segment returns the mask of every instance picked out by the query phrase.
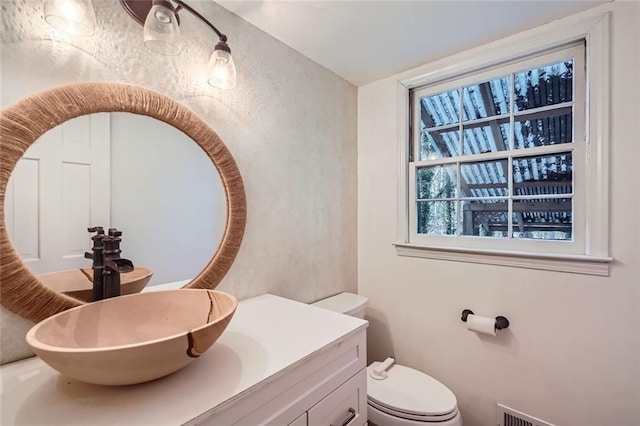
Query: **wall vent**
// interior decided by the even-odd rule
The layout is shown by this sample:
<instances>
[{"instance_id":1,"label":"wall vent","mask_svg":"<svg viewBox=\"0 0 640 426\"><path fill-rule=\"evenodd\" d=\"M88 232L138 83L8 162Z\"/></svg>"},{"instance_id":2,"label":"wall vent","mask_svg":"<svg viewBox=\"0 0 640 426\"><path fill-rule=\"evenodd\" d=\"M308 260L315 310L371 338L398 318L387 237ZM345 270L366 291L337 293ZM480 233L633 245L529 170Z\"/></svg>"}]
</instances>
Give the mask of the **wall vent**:
<instances>
[{"instance_id":1,"label":"wall vent","mask_svg":"<svg viewBox=\"0 0 640 426\"><path fill-rule=\"evenodd\" d=\"M552 424L541 420L505 406L497 403L497 426L555 426Z\"/></svg>"}]
</instances>

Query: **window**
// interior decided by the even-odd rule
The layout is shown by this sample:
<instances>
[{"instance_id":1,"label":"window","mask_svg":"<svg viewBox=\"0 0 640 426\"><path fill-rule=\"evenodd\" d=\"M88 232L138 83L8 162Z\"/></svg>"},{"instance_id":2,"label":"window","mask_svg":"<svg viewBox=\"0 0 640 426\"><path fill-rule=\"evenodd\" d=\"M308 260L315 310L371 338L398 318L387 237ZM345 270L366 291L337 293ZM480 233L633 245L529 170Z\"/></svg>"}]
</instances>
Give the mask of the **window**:
<instances>
[{"instance_id":1,"label":"window","mask_svg":"<svg viewBox=\"0 0 640 426\"><path fill-rule=\"evenodd\" d=\"M513 264L513 257L519 257L518 266L608 275L607 232L601 222L607 219L606 212L598 206L606 202L607 170L602 164L606 154L606 121L598 118L596 109L607 111L606 105L589 109L589 100L607 101L600 77L606 74L606 55L602 52L606 33L606 14L576 26L576 34L556 43L559 48L550 47L548 37L538 49L534 40L527 40L527 52L519 51L518 43L508 40L501 42L504 54L485 53L492 60L465 60L458 69L453 65L458 55L450 60L449 64L425 77L404 81L401 90L408 105L401 112L409 117L402 167L407 217L400 220L405 241L396 245L400 255L478 261L482 263ZM545 39L544 30L533 30L539 39ZM571 263L601 263L582 268ZM597 56L604 64L593 62Z\"/></svg>"},{"instance_id":2,"label":"window","mask_svg":"<svg viewBox=\"0 0 640 426\"><path fill-rule=\"evenodd\" d=\"M411 235L414 241L425 241L433 244L542 251L548 251L549 247L538 242L562 242L555 251L577 253L582 250L583 225L580 192L584 191L584 181L577 179L576 169L584 165L584 111L585 91L584 68L584 47L580 45L548 54L412 91L411 98L413 135L410 162Z\"/></svg>"}]
</instances>

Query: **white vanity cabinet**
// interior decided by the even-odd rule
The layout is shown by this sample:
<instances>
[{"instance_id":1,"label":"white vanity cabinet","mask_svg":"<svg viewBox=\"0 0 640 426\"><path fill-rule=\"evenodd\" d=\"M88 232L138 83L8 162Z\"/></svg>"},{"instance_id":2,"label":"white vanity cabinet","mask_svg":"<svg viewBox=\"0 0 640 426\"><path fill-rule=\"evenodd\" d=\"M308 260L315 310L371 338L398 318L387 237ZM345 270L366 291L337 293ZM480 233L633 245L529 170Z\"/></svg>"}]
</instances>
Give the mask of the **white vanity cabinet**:
<instances>
[{"instance_id":1,"label":"white vanity cabinet","mask_svg":"<svg viewBox=\"0 0 640 426\"><path fill-rule=\"evenodd\" d=\"M308 424L308 417L306 412L305 412L287 426L307 426Z\"/></svg>"},{"instance_id":2,"label":"white vanity cabinet","mask_svg":"<svg viewBox=\"0 0 640 426\"><path fill-rule=\"evenodd\" d=\"M331 393L307 412L308 418L308 425L312 426L329 425L343 426L350 425L364 425L366 421L367 400L366 399L366 370L363 369L345 383Z\"/></svg>"},{"instance_id":3,"label":"white vanity cabinet","mask_svg":"<svg viewBox=\"0 0 640 426\"><path fill-rule=\"evenodd\" d=\"M62 424L67 425L228 425L361 426L366 424L366 321L271 295L265 295L239 302L237 311L227 329L211 349L185 368L169 376L144 384L122 387L105 387L86 384L65 378L36 358L5 365L0 370L2 407L0 421L2 425Z\"/></svg>"},{"instance_id":4,"label":"white vanity cabinet","mask_svg":"<svg viewBox=\"0 0 640 426\"><path fill-rule=\"evenodd\" d=\"M253 392L247 392L231 401L226 406L218 407L194 420L191 424L211 426L226 425L252 426L261 424L319 426L363 426L366 422L366 340L365 335L366 321L283 299L276 298L282 308L277 312L264 312L255 315L280 324L271 331L280 342L267 356L274 363L279 362L280 357L286 358L288 366L267 378ZM296 351L297 346L310 344L309 349L299 353L297 361L290 360L290 354ZM285 305L290 309L295 308L298 312L288 312ZM268 296L261 300L270 300L274 296ZM342 332L334 333L346 325Z\"/></svg>"},{"instance_id":5,"label":"white vanity cabinet","mask_svg":"<svg viewBox=\"0 0 640 426\"><path fill-rule=\"evenodd\" d=\"M262 424L279 425L330 426L363 426L366 422L366 370L364 329L352 336L338 342L308 358L303 360L280 377L273 377L258 390L246 394L227 407L217 408L195 420L192 424L211 426L226 425L244 425L249 426Z\"/></svg>"}]
</instances>

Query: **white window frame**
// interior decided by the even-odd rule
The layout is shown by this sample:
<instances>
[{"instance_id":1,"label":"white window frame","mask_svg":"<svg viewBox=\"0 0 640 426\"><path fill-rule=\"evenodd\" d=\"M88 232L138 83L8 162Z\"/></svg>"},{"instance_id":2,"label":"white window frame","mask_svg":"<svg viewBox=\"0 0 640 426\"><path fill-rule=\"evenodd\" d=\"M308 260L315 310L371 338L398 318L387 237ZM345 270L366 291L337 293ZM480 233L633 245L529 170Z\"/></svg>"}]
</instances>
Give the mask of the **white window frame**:
<instances>
[{"instance_id":1,"label":"white window frame","mask_svg":"<svg viewBox=\"0 0 640 426\"><path fill-rule=\"evenodd\" d=\"M613 261L608 252L609 240L609 75L609 30L610 12L597 8L497 41L491 44L460 53L427 65L398 82L398 103L400 159L398 229L398 241L395 245L398 255L499 265L609 276L609 263ZM576 140L571 149L585 149L585 162L575 166L576 179L581 179L588 191L580 191L584 196L584 200L577 199L585 207L576 206L573 212L578 214L576 226L584 228L576 232L577 243L571 250L536 252L527 250L526 245L514 249L497 246L493 248L455 243L460 237L452 237L447 244L437 244L411 235L412 218L409 191L415 186L411 179L411 167L408 162L411 136L409 132L410 114L410 89L434 84L493 67L500 64L540 54L581 40L585 41L587 90L586 95L586 143ZM550 241L537 241L534 243L559 243Z\"/></svg>"}]
</instances>

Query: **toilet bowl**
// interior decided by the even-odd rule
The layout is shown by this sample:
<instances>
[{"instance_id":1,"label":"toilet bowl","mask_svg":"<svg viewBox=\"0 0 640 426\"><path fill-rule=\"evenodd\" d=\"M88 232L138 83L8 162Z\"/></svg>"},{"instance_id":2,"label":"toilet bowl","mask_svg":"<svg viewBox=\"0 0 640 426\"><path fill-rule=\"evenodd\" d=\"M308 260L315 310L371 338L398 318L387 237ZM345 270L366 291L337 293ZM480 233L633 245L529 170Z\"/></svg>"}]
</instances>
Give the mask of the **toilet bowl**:
<instances>
[{"instance_id":1,"label":"toilet bowl","mask_svg":"<svg viewBox=\"0 0 640 426\"><path fill-rule=\"evenodd\" d=\"M393 359L389 358L383 362L374 362L367 367L367 386L368 420L370 426L463 426L455 396L447 387L435 379L417 370L397 364ZM322 300L312 305L364 319L364 312L368 299L362 296L349 293L344 293Z\"/></svg>"},{"instance_id":2,"label":"toilet bowl","mask_svg":"<svg viewBox=\"0 0 640 426\"><path fill-rule=\"evenodd\" d=\"M455 396L448 388L435 379L419 371L394 363L381 372L382 362L373 362L367 369L368 378L367 385L368 416L370 425L384 426L423 425L436 424L440 426L461 426L462 423ZM389 358L385 363L389 364L393 359Z\"/></svg>"}]
</instances>

